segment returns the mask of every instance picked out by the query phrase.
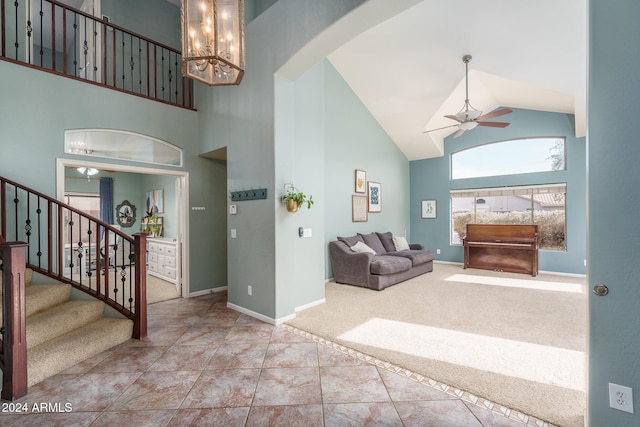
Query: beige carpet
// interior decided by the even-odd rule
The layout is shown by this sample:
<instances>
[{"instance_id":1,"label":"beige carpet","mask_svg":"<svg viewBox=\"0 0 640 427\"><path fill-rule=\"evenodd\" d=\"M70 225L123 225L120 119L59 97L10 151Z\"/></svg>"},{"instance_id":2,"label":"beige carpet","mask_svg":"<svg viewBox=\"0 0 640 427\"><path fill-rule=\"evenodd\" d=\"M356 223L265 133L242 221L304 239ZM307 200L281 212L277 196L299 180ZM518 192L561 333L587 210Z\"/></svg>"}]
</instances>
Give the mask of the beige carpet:
<instances>
[{"instance_id":1,"label":"beige carpet","mask_svg":"<svg viewBox=\"0 0 640 427\"><path fill-rule=\"evenodd\" d=\"M531 276L471 269L465 270L459 265L436 264L433 272L388 288L380 292L331 282L326 284L326 303L297 313L297 318L286 323L292 326L389 362L435 380L457 387L481 397L560 426L582 426L585 405L586 371L586 342L587 308L585 279L552 275Z\"/></svg>"}]
</instances>

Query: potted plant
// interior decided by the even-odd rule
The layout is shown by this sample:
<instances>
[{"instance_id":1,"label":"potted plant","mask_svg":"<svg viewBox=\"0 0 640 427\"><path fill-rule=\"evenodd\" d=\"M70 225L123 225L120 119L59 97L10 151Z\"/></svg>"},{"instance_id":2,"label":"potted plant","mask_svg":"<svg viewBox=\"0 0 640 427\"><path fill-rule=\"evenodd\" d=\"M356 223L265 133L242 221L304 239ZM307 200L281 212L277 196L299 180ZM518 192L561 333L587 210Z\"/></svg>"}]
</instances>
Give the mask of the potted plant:
<instances>
[{"instance_id":1,"label":"potted plant","mask_svg":"<svg viewBox=\"0 0 640 427\"><path fill-rule=\"evenodd\" d=\"M307 197L304 193L293 186L290 186L282 197L282 201L286 203L287 209L290 212L295 212L298 210L299 206L305 203L307 204L307 208L310 208L314 203L311 195Z\"/></svg>"}]
</instances>

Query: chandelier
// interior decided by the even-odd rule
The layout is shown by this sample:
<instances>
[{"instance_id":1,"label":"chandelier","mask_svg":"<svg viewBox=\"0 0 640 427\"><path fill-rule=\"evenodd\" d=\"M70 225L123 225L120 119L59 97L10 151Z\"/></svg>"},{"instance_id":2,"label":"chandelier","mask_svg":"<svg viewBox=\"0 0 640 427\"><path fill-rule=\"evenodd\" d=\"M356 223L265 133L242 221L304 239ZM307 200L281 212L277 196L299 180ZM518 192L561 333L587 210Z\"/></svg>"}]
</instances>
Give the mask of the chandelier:
<instances>
[{"instance_id":1,"label":"chandelier","mask_svg":"<svg viewBox=\"0 0 640 427\"><path fill-rule=\"evenodd\" d=\"M98 174L99 172L98 170L94 168L79 167L75 170L81 174L86 176L88 181L90 182L91 178L91 176Z\"/></svg>"},{"instance_id":2,"label":"chandelier","mask_svg":"<svg viewBox=\"0 0 640 427\"><path fill-rule=\"evenodd\" d=\"M244 0L182 0L181 16L182 34L182 75L200 81L209 85L239 85L244 75L245 60L244 43Z\"/></svg>"}]
</instances>

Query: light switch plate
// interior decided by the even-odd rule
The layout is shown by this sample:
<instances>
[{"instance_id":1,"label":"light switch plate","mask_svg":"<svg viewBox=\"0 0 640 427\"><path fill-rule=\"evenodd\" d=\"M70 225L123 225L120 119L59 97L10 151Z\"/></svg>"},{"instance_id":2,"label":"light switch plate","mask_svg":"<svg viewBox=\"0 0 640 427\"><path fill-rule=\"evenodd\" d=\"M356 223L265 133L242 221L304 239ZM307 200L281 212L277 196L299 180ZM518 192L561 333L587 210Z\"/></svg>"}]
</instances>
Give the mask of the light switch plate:
<instances>
[{"instance_id":1,"label":"light switch plate","mask_svg":"<svg viewBox=\"0 0 640 427\"><path fill-rule=\"evenodd\" d=\"M231 229L230 232L231 238L233 239L237 238L237 233L236 229Z\"/></svg>"},{"instance_id":2,"label":"light switch plate","mask_svg":"<svg viewBox=\"0 0 640 427\"><path fill-rule=\"evenodd\" d=\"M233 215L237 214L237 206L236 204L233 204L229 205L229 212L232 216Z\"/></svg>"}]
</instances>

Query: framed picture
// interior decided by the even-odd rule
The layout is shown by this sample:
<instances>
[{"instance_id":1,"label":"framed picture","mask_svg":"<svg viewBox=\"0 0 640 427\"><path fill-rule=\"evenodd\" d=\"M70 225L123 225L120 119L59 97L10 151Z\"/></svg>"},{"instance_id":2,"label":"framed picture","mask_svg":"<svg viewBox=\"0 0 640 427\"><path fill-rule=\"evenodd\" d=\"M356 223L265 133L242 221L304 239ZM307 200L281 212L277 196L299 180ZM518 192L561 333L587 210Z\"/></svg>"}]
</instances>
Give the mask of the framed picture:
<instances>
[{"instance_id":1,"label":"framed picture","mask_svg":"<svg viewBox=\"0 0 640 427\"><path fill-rule=\"evenodd\" d=\"M355 170L355 192L358 193L366 193L367 190L366 185L366 172L361 170Z\"/></svg>"},{"instance_id":2,"label":"framed picture","mask_svg":"<svg viewBox=\"0 0 640 427\"><path fill-rule=\"evenodd\" d=\"M146 213L164 213L164 190L153 190L146 193Z\"/></svg>"},{"instance_id":3,"label":"framed picture","mask_svg":"<svg viewBox=\"0 0 640 427\"><path fill-rule=\"evenodd\" d=\"M432 219L437 217L436 200L422 200L421 207L421 217L424 218L428 219Z\"/></svg>"},{"instance_id":4,"label":"framed picture","mask_svg":"<svg viewBox=\"0 0 640 427\"><path fill-rule=\"evenodd\" d=\"M369 181L368 184L368 211L373 213L374 212L381 212L381 184L377 182L373 182Z\"/></svg>"},{"instance_id":5,"label":"framed picture","mask_svg":"<svg viewBox=\"0 0 640 427\"><path fill-rule=\"evenodd\" d=\"M368 222L368 216L367 203L368 201L367 196L363 195L362 196L358 195L352 195L352 222Z\"/></svg>"}]
</instances>

